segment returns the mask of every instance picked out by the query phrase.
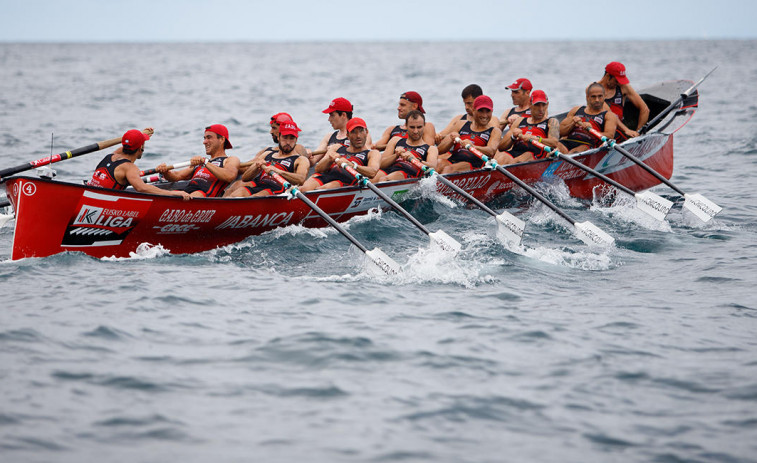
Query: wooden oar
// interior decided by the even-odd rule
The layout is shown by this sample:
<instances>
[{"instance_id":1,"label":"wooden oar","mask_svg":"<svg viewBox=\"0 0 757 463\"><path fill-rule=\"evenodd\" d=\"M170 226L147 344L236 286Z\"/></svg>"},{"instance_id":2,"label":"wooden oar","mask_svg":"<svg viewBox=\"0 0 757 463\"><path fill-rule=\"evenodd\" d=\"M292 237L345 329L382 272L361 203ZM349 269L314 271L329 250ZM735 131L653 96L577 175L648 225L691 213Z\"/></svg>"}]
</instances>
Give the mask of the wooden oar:
<instances>
[{"instance_id":1,"label":"wooden oar","mask_svg":"<svg viewBox=\"0 0 757 463\"><path fill-rule=\"evenodd\" d=\"M521 242L525 226L525 222L516 217L507 211L498 214L480 201L464 190L437 172L432 168L421 163L419 159L412 157L410 161L414 166L420 169L429 176L435 176L436 181L439 181L453 190L481 209L494 217L498 226L498 232L504 239L517 245Z\"/></svg>"},{"instance_id":2,"label":"wooden oar","mask_svg":"<svg viewBox=\"0 0 757 463\"><path fill-rule=\"evenodd\" d=\"M559 208L546 198L513 174L482 153L477 149L467 140L464 141L457 137L456 142L462 145L463 142L467 142L464 147L480 158L490 166L497 169L501 173L573 225L575 234L580 240L589 245L595 245L608 246L614 244L614 238L589 221L579 223Z\"/></svg>"},{"instance_id":3,"label":"wooden oar","mask_svg":"<svg viewBox=\"0 0 757 463\"><path fill-rule=\"evenodd\" d=\"M121 143L121 137L95 143L69 151L49 156L10 168L0 170L0 180L11 175L64 160L101 150L117 144ZM152 135L153 130L151 129L145 129L141 132Z\"/></svg>"},{"instance_id":4,"label":"wooden oar","mask_svg":"<svg viewBox=\"0 0 757 463\"><path fill-rule=\"evenodd\" d=\"M276 172L269 172L270 176L288 190L287 194L291 197L296 197L302 201L346 238L369 258L370 261L383 272L389 275L397 275L400 271L400 265L392 259L377 247L372 250L369 250L325 212L316 205L293 185Z\"/></svg>"},{"instance_id":5,"label":"wooden oar","mask_svg":"<svg viewBox=\"0 0 757 463\"><path fill-rule=\"evenodd\" d=\"M652 168L644 163L622 147L618 145L614 139L610 139L594 129L589 129L590 133L627 158L632 161L679 194L685 198L683 207L687 209L703 222L707 222L720 212L722 208L699 193L687 194L667 179Z\"/></svg>"},{"instance_id":6,"label":"wooden oar","mask_svg":"<svg viewBox=\"0 0 757 463\"><path fill-rule=\"evenodd\" d=\"M636 199L636 207L640 210L644 212L658 220L663 221L674 203L666 199L649 191L638 193L597 171L577 161L571 157L562 153L535 140L530 140L530 143L539 149L543 150L551 155L560 159L593 175L620 190L632 196Z\"/></svg>"},{"instance_id":7,"label":"wooden oar","mask_svg":"<svg viewBox=\"0 0 757 463\"><path fill-rule=\"evenodd\" d=\"M460 251L462 245L442 230L432 232L429 230L407 211L372 183L364 176L358 172L348 163L341 158L337 158L334 163L338 165L356 178L361 186L366 186L398 212L406 218L430 238L431 244L436 246L445 251L456 254Z\"/></svg>"},{"instance_id":8,"label":"wooden oar","mask_svg":"<svg viewBox=\"0 0 757 463\"><path fill-rule=\"evenodd\" d=\"M689 98L695 89L711 74L717 69L717 66L684 92L674 101L651 120L646 123L639 131L640 135L646 133L657 124L680 104L688 98Z\"/></svg>"}]
</instances>

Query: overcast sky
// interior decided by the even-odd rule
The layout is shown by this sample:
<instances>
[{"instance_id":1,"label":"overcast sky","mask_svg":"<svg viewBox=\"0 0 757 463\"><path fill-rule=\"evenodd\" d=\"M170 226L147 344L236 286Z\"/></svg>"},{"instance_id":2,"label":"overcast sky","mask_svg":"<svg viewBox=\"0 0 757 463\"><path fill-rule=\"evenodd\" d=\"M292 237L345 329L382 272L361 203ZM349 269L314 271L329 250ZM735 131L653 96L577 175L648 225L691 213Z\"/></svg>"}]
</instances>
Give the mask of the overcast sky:
<instances>
[{"instance_id":1,"label":"overcast sky","mask_svg":"<svg viewBox=\"0 0 757 463\"><path fill-rule=\"evenodd\" d=\"M100 0L0 0L0 42L245 41L308 41L509 40L692 39L738 39L757 38L757 2L750 0L675 0L577 1L555 0L524 1L498 0L447 0L425 1L403 0L320 0L144 0L122 1Z\"/></svg>"}]
</instances>

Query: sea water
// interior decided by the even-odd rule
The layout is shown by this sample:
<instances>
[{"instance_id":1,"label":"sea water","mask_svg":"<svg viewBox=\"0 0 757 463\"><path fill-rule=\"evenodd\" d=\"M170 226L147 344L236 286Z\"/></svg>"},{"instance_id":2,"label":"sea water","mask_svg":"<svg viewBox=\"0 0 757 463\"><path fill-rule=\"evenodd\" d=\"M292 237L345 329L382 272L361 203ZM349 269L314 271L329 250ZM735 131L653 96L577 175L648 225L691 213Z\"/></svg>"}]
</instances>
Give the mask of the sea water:
<instances>
[{"instance_id":1,"label":"sea water","mask_svg":"<svg viewBox=\"0 0 757 463\"><path fill-rule=\"evenodd\" d=\"M523 76L548 93L552 114L583 103L585 85L600 78L607 61L622 61L636 90L666 80L695 79L720 66L700 87L699 112L675 136L674 183L687 192L701 193L724 208L712 222L701 223L677 204L663 224L645 216L621 195L613 205L570 198L561 183L537 186L577 221L590 221L616 238L614 247L594 250L576 239L569 224L520 191L489 204L497 210L507 209L527 223L523 242L515 247L498 242L493 217L437 195L427 181L402 204L432 231L443 230L464 245L456 258L430 250L428 237L395 212L379 212L352 220L344 226L369 249L379 247L403 266L402 276L380 277L366 270L363 256L333 229L281 228L220 249L193 255L172 255L160 246L146 246L129 259L96 259L75 253L10 262L13 221L0 230L0 460L12 462L314 461L545 462L757 462L757 257L755 189L757 41L641 41L637 42L450 43L0 44L0 169L151 126L156 130L139 165L146 168L203 154L202 128L216 122L228 126L234 154L244 161L270 143L268 120L275 112L289 111L303 130L299 142L313 148L331 129L322 111L334 97L348 97L376 140L387 126L397 124L396 107L401 92L419 91L429 120L440 130L463 109L459 91L476 82L494 99L496 116L512 104L505 86ZM55 164L59 179L78 182L90 177L103 152ZM675 192L660 185L652 191L676 201Z\"/></svg>"}]
</instances>

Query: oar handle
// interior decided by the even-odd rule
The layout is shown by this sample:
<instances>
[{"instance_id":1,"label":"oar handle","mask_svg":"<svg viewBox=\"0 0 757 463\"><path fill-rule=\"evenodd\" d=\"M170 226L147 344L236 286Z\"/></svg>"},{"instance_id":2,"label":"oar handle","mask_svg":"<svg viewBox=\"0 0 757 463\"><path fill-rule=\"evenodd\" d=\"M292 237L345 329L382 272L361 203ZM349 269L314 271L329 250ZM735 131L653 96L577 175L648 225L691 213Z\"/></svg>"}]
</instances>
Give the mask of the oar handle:
<instances>
[{"instance_id":1,"label":"oar handle","mask_svg":"<svg viewBox=\"0 0 757 463\"><path fill-rule=\"evenodd\" d=\"M40 167L57 162L104 149L115 145L121 143L121 138L113 138L111 139L102 141L61 153L53 155L13 167L2 170L0 170L0 179L28 170ZM151 135L155 131L151 128L146 128L141 132Z\"/></svg>"},{"instance_id":2,"label":"oar handle","mask_svg":"<svg viewBox=\"0 0 757 463\"><path fill-rule=\"evenodd\" d=\"M170 165L167 166L168 170L171 170L190 166L192 161L185 161ZM158 173L157 168L153 168L143 171L141 171L140 174L141 177L152 175Z\"/></svg>"}]
</instances>

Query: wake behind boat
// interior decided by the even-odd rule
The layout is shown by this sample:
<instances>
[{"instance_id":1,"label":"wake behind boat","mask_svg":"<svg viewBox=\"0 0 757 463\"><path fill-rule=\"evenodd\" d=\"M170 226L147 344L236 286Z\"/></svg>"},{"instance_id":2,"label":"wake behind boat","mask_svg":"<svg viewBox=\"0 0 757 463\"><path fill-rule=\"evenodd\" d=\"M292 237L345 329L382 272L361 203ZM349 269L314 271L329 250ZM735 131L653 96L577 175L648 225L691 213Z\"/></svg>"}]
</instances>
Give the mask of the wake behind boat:
<instances>
[{"instance_id":1,"label":"wake behind boat","mask_svg":"<svg viewBox=\"0 0 757 463\"><path fill-rule=\"evenodd\" d=\"M236 198L199 198L184 202L181 198L153 195L126 190L120 191L27 176L2 178L6 192L15 212L15 225L11 259L43 257L67 251L79 251L95 257L128 257L143 243L159 244L173 254L202 252L240 241L276 228L296 224L312 227L323 227L329 224L303 201L283 196ZM623 151L638 159L666 179L671 177L673 170L673 134L691 118L698 106L698 93L689 81L682 80L658 84L638 92L650 108L652 118L662 115L651 130L616 147L606 145L570 157L576 161L608 177L635 192L643 191L662 183L642 166L630 161ZM508 172L528 184L558 179L564 182L572 196L584 199L592 199L598 186L606 185L605 181L575 165L556 158L550 158L505 166ZM383 205L382 200L370 189L353 186L329 190L317 190L305 193L306 197L339 223ZM486 202L501 196L518 185L497 170L479 169L473 171L444 175L448 180L480 201ZM398 202L419 182L419 178L377 184L378 189ZM447 185L437 184L438 192L448 196L465 200ZM679 98L688 89L692 91L684 98Z\"/></svg>"}]
</instances>

